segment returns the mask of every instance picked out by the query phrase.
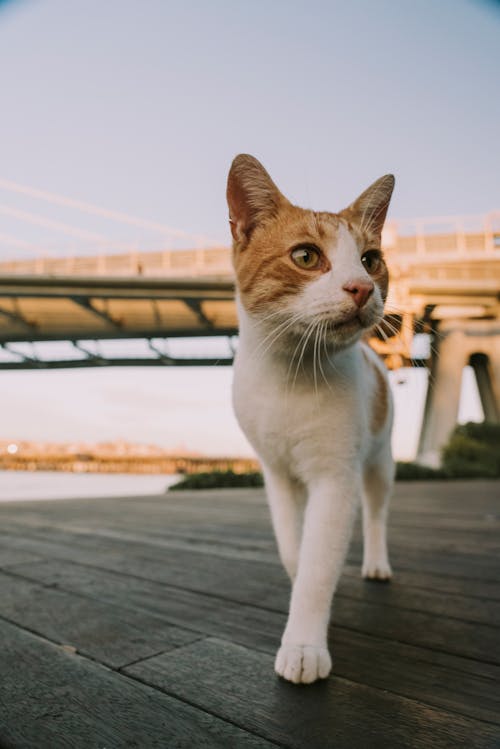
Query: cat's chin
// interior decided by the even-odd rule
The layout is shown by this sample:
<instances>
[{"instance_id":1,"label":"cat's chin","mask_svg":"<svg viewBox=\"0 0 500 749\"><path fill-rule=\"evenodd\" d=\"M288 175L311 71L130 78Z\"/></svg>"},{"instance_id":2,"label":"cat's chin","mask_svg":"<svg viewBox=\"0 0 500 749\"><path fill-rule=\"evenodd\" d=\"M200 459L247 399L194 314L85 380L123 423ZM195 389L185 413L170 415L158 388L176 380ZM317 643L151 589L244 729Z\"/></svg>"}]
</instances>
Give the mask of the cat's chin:
<instances>
[{"instance_id":1,"label":"cat's chin","mask_svg":"<svg viewBox=\"0 0 500 749\"><path fill-rule=\"evenodd\" d=\"M325 329L324 336L325 343L335 349L339 350L344 349L360 341L382 318L378 316L371 315L366 318L356 315L354 318L342 321L331 321Z\"/></svg>"},{"instance_id":2,"label":"cat's chin","mask_svg":"<svg viewBox=\"0 0 500 749\"><path fill-rule=\"evenodd\" d=\"M287 310L282 314L255 316L254 320L262 325L265 341L270 341L267 345L268 349L287 355L292 348L299 351L309 352L309 348L316 346L327 347L331 351L340 351L358 342L371 329L380 321L381 317L375 310L367 311L349 311L335 317L324 314L317 314L302 318L293 322L291 313Z\"/></svg>"},{"instance_id":3,"label":"cat's chin","mask_svg":"<svg viewBox=\"0 0 500 749\"><path fill-rule=\"evenodd\" d=\"M324 338L326 344L338 350L352 345L361 339L365 331L363 324L357 317L355 319L338 323L339 322L333 322L326 327Z\"/></svg>"},{"instance_id":4,"label":"cat's chin","mask_svg":"<svg viewBox=\"0 0 500 749\"><path fill-rule=\"evenodd\" d=\"M378 322L378 318L372 315L366 316L358 314L352 314L347 317L337 318L326 318L320 323L321 331L321 337L325 344L330 347L337 350L346 348L354 344L358 341ZM303 329L307 331L308 325L306 324ZM303 334L304 330L300 330L299 334Z\"/></svg>"},{"instance_id":5,"label":"cat's chin","mask_svg":"<svg viewBox=\"0 0 500 749\"><path fill-rule=\"evenodd\" d=\"M366 332L366 328L358 317L352 319L340 321L328 320L318 321L318 328L311 327L311 322L294 326L278 339L273 347L274 351L279 351L287 357L290 351L299 352L306 356L310 355L317 346L318 351L326 349L331 353L345 349L359 341ZM314 334L318 330L318 337Z\"/></svg>"}]
</instances>

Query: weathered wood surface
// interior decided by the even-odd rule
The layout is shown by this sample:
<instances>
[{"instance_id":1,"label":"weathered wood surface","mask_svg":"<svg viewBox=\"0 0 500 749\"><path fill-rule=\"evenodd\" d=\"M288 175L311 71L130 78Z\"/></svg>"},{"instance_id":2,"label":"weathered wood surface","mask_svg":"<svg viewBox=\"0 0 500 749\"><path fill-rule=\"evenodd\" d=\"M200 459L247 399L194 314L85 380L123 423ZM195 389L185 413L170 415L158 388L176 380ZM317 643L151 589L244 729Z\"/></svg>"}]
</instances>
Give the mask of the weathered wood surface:
<instances>
[{"instance_id":1,"label":"weathered wood surface","mask_svg":"<svg viewBox=\"0 0 500 749\"><path fill-rule=\"evenodd\" d=\"M390 542L395 578L389 586L366 583L359 578L361 549L359 523L334 605L330 636L334 674L323 684L294 688L273 675L273 658L286 617L289 587L277 557L262 490L211 491L147 497L0 504L0 747L103 749L110 747L300 747L348 749L407 747L500 747L500 484L496 482L398 484L392 508Z\"/></svg>"}]
</instances>

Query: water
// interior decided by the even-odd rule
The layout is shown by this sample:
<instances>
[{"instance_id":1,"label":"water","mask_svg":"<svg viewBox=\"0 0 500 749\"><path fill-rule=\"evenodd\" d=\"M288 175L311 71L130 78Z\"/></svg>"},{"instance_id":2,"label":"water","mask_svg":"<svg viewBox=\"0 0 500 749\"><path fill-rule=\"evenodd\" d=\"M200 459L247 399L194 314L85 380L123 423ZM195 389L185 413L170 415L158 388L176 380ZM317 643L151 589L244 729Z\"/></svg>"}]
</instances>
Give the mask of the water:
<instances>
[{"instance_id":1,"label":"water","mask_svg":"<svg viewBox=\"0 0 500 749\"><path fill-rule=\"evenodd\" d=\"M59 472L48 472L0 471L0 501L25 501L55 499L86 498L112 496L153 495L163 493L167 487L179 480L179 475L96 474L83 474Z\"/></svg>"}]
</instances>

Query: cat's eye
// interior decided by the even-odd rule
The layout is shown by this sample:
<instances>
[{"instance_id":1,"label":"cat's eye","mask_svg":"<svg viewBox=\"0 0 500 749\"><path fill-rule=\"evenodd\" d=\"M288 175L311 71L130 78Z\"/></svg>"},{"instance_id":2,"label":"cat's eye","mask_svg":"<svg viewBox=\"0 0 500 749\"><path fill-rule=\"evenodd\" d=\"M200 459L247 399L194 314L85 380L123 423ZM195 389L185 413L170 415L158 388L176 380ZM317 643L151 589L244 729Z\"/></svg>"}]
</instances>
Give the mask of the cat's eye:
<instances>
[{"instance_id":1,"label":"cat's eye","mask_svg":"<svg viewBox=\"0 0 500 749\"><path fill-rule=\"evenodd\" d=\"M294 248L291 252L291 257L294 263L300 268L308 270L312 270L317 269L320 264L321 258L321 254L319 249L313 245L308 245L304 244Z\"/></svg>"},{"instance_id":2,"label":"cat's eye","mask_svg":"<svg viewBox=\"0 0 500 749\"><path fill-rule=\"evenodd\" d=\"M372 274L376 272L380 268L382 261L382 255L380 251L375 249L373 249L365 252L361 258L361 261L368 273Z\"/></svg>"}]
</instances>

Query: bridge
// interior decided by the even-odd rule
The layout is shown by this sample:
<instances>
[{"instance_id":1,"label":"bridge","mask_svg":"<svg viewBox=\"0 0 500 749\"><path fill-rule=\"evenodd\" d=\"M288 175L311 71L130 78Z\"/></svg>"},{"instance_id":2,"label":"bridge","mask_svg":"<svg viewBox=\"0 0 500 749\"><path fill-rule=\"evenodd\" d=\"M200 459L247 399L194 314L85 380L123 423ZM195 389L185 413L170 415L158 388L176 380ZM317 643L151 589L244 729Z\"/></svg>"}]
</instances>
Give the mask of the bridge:
<instances>
[{"instance_id":1,"label":"bridge","mask_svg":"<svg viewBox=\"0 0 500 749\"><path fill-rule=\"evenodd\" d=\"M230 250L226 246L184 250L132 251L1 261L0 266L0 369L23 369L130 365L157 366L231 364L237 327ZM426 463L436 463L439 449L456 422L463 366L469 364L474 368L485 419L499 421L500 387L500 211L479 217L444 218L388 223L382 241L392 276L385 321L380 333L370 341L392 370L414 364L429 367L430 375L418 457ZM227 353L221 357L178 357L169 353L168 339L217 336L227 338ZM146 346L142 354L112 356L99 350L92 342L119 339L145 340ZM414 341L417 333L430 334L432 345L428 357L415 360ZM68 342L71 352L63 357L39 352L47 343ZM27 352L25 342L33 344Z\"/></svg>"}]
</instances>

